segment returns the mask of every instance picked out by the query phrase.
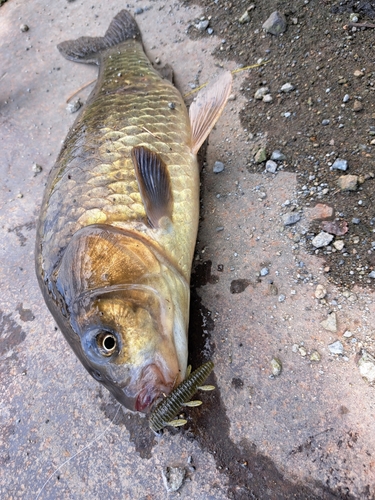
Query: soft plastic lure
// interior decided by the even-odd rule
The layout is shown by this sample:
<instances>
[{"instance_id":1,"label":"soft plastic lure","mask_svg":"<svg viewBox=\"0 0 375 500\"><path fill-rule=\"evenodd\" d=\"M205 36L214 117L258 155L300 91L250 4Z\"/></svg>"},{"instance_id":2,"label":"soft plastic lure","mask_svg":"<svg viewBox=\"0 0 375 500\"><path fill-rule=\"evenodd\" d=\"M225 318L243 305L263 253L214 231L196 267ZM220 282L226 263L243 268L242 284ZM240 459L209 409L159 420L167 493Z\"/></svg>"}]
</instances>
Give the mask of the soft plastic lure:
<instances>
[{"instance_id":1,"label":"soft plastic lure","mask_svg":"<svg viewBox=\"0 0 375 500\"><path fill-rule=\"evenodd\" d=\"M176 427L184 425L188 422L183 419L174 419L180 410L182 406L198 406L202 404L200 400L190 401L190 399L197 390L212 390L216 387L210 385L206 386L202 386L203 383L214 368L213 361L208 361L194 371L165 398L159 403L151 413L149 419L150 428L157 433L162 430L165 426L170 425Z\"/></svg>"}]
</instances>

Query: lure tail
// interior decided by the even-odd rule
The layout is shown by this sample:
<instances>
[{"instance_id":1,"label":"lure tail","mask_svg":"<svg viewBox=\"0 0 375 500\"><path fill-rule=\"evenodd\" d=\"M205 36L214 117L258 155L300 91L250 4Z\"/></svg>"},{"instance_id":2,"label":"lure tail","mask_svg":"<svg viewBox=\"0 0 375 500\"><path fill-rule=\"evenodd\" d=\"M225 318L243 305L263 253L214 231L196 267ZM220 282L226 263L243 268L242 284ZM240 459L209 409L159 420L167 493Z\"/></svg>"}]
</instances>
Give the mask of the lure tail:
<instances>
[{"instance_id":1,"label":"lure tail","mask_svg":"<svg viewBox=\"0 0 375 500\"><path fill-rule=\"evenodd\" d=\"M57 47L61 54L67 59L77 62L91 64L99 64L100 57L100 53L127 40L133 39L141 43L141 34L136 22L128 11L122 10L113 19L104 37L81 37L75 40L71 40L60 43Z\"/></svg>"}]
</instances>

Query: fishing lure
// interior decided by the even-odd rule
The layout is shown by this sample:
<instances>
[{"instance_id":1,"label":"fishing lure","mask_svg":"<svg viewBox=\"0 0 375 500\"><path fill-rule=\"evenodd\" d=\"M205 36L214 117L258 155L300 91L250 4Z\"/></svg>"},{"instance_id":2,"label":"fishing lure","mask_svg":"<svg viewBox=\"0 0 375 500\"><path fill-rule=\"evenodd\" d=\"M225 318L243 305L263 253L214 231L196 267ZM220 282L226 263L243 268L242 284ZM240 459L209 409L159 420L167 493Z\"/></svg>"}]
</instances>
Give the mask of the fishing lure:
<instances>
[{"instance_id":1,"label":"fishing lure","mask_svg":"<svg viewBox=\"0 0 375 500\"><path fill-rule=\"evenodd\" d=\"M200 401L189 401L198 389L203 390L213 390L215 386L202 386L203 383L214 368L213 361L208 361L194 371L181 383L164 399L159 403L151 413L149 419L149 426L156 434L163 429L166 425L170 425L176 427L184 425L188 422L183 419L177 419L173 420L180 410L182 406L198 406L203 403Z\"/></svg>"}]
</instances>

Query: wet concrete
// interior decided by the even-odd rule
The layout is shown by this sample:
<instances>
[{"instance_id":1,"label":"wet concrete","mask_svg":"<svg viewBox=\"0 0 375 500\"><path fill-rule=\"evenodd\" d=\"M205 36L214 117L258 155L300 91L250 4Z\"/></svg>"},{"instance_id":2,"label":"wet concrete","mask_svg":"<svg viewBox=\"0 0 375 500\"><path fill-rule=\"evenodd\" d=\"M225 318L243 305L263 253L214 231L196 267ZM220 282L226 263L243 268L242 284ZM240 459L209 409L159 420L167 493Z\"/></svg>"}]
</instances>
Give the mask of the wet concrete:
<instances>
[{"instance_id":1,"label":"wet concrete","mask_svg":"<svg viewBox=\"0 0 375 500\"><path fill-rule=\"evenodd\" d=\"M0 498L15 498L101 498L165 499L166 494L161 471L168 466L185 467L187 478L177 496L200 499L375 498L374 390L360 375L357 364L360 348L374 348L374 296L357 288L355 302L327 283L322 261L306 252L281 223L282 203L295 197L296 179L292 173L251 174L246 170L247 134L239 124L241 73L234 82L235 101L231 101L211 136L202 173L202 218L193 273L189 355L193 368L211 357L216 365L211 380L218 390L203 395L203 407L186 410L187 428L167 430L160 439L149 432L146 419L122 409L105 390L87 374L69 348L44 305L35 277L33 260L35 224L47 176L74 116L65 110L67 97L95 77L96 68L64 61L54 47L63 39L103 34L111 19L125 5L116 0L108 7L84 0L50 4L42 0L27 2L9 0L0 9L0 114L2 126L0 153L1 178L0 213L1 226L0 373L1 385ZM188 83L204 83L217 72L216 62L210 54L220 40L214 36L193 43L184 32L200 15L199 8L172 2L154 2L137 18L151 59L158 57L174 67L177 84L184 94L191 89ZM338 314L338 332L325 331L319 323L333 310ZM339 338L344 346L345 356L330 355L328 345ZM279 357L284 369L279 377L271 378L271 358ZM327 286L328 294L324 302L313 297L318 282ZM215 160L223 161L226 169L218 175L211 172ZM356 341L342 337L345 330L351 330ZM320 353L320 361L309 360L314 349ZM269 275L259 276L262 267L269 267ZM30 31L20 32L20 24L28 24ZM302 217L299 228L307 227L309 221ZM39 174L32 169L35 163L43 167ZM229 60L225 67L233 70L234 64ZM295 346L306 348L306 357ZM140 5L132 3L130 12ZM81 92L83 101L88 90Z\"/></svg>"}]
</instances>

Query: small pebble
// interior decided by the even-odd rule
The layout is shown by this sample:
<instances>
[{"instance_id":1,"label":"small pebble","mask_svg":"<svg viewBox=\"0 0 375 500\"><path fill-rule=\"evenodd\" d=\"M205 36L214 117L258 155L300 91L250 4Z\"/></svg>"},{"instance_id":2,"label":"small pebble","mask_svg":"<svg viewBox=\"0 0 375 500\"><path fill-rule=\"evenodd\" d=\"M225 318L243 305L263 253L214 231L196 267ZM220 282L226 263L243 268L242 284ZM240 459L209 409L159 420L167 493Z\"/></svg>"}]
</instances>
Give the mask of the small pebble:
<instances>
[{"instance_id":1,"label":"small pebble","mask_svg":"<svg viewBox=\"0 0 375 500\"><path fill-rule=\"evenodd\" d=\"M246 10L238 20L240 24L244 24L249 22L250 20L250 16L248 11Z\"/></svg>"},{"instance_id":2,"label":"small pebble","mask_svg":"<svg viewBox=\"0 0 375 500\"><path fill-rule=\"evenodd\" d=\"M284 161L286 160L286 156L278 150L276 150L272 152L271 156L271 160L278 161Z\"/></svg>"},{"instance_id":3,"label":"small pebble","mask_svg":"<svg viewBox=\"0 0 375 500\"><path fill-rule=\"evenodd\" d=\"M345 244L343 240L337 240L333 242L333 245L336 250L340 251L344 248Z\"/></svg>"},{"instance_id":4,"label":"small pebble","mask_svg":"<svg viewBox=\"0 0 375 500\"><path fill-rule=\"evenodd\" d=\"M347 160L340 159L336 159L332 166L329 168L332 170L339 170L346 171L348 167L348 163Z\"/></svg>"},{"instance_id":5,"label":"small pebble","mask_svg":"<svg viewBox=\"0 0 375 500\"><path fill-rule=\"evenodd\" d=\"M207 32L210 36L211 35L215 32L214 31L210 26L208 29L207 27Z\"/></svg>"},{"instance_id":6,"label":"small pebble","mask_svg":"<svg viewBox=\"0 0 375 500\"><path fill-rule=\"evenodd\" d=\"M331 312L327 317L326 320L321 321L320 323L323 328L328 331L335 333L337 332L337 319L336 314L335 312Z\"/></svg>"},{"instance_id":7,"label":"small pebble","mask_svg":"<svg viewBox=\"0 0 375 500\"><path fill-rule=\"evenodd\" d=\"M261 276L265 276L269 274L269 269L266 267L265 267L260 270L260 274Z\"/></svg>"},{"instance_id":8,"label":"small pebble","mask_svg":"<svg viewBox=\"0 0 375 500\"><path fill-rule=\"evenodd\" d=\"M340 343L342 342L338 340L328 345L328 350L329 348L330 353L335 354L342 355L344 352L344 348L342 343Z\"/></svg>"},{"instance_id":9,"label":"small pebble","mask_svg":"<svg viewBox=\"0 0 375 500\"><path fill-rule=\"evenodd\" d=\"M144 11L144 9L140 7L139 7L135 9L134 12L135 15L139 15L143 13Z\"/></svg>"},{"instance_id":10,"label":"small pebble","mask_svg":"<svg viewBox=\"0 0 375 500\"><path fill-rule=\"evenodd\" d=\"M282 371L282 365L281 361L277 358L273 358L270 363L271 365L272 377L279 377Z\"/></svg>"},{"instance_id":11,"label":"small pebble","mask_svg":"<svg viewBox=\"0 0 375 500\"><path fill-rule=\"evenodd\" d=\"M295 86L289 82L282 85L282 87L280 89L281 92L289 93L295 89Z\"/></svg>"},{"instance_id":12,"label":"small pebble","mask_svg":"<svg viewBox=\"0 0 375 500\"><path fill-rule=\"evenodd\" d=\"M320 248L326 246L330 244L334 237L334 236L324 231L321 231L312 241L312 245L316 248Z\"/></svg>"},{"instance_id":13,"label":"small pebble","mask_svg":"<svg viewBox=\"0 0 375 500\"><path fill-rule=\"evenodd\" d=\"M349 94L345 94L343 98L343 102L345 103L349 101L350 99L350 98Z\"/></svg>"},{"instance_id":14,"label":"small pebble","mask_svg":"<svg viewBox=\"0 0 375 500\"><path fill-rule=\"evenodd\" d=\"M266 171L275 174L277 170L277 164L276 162L272 160L268 160L266 163L265 169Z\"/></svg>"},{"instance_id":15,"label":"small pebble","mask_svg":"<svg viewBox=\"0 0 375 500\"><path fill-rule=\"evenodd\" d=\"M321 356L319 352L316 350L312 351L312 352L310 356L310 360L313 361L317 362L321 360Z\"/></svg>"},{"instance_id":16,"label":"small pebble","mask_svg":"<svg viewBox=\"0 0 375 500\"><path fill-rule=\"evenodd\" d=\"M374 278L375 280L375 270L373 271L372 271L367 275L371 278Z\"/></svg>"},{"instance_id":17,"label":"small pebble","mask_svg":"<svg viewBox=\"0 0 375 500\"><path fill-rule=\"evenodd\" d=\"M280 294L278 298L279 303L280 302L284 302L286 298L286 297L284 294Z\"/></svg>"},{"instance_id":18,"label":"small pebble","mask_svg":"<svg viewBox=\"0 0 375 500\"><path fill-rule=\"evenodd\" d=\"M213 167L213 172L215 173L219 173L223 171L224 171L225 167L223 163L219 161L215 161L215 163Z\"/></svg>"},{"instance_id":19,"label":"small pebble","mask_svg":"<svg viewBox=\"0 0 375 500\"><path fill-rule=\"evenodd\" d=\"M348 338L352 337L353 335L353 333L352 332L347 330L347 331L344 332L343 337Z\"/></svg>"},{"instance_id":20,"label":"small pebble","mask_svg":"<svg viewBox=\"0 0 375 500\"><path fill-rule=\"evenodd\" d=\"M364 352L358 363L359 369L361 376L371 383L375 381L375 358L368 353Z\"/></svg>"},{"instance_id":21,"label":"small pebble","mask_svg":"<svg viewBox=\"0 0 375 500\"><path fill-rule=\"evenodd\" d=\"M323 126L326 126L330 124L330 120L328 119L323 119L321 123L322 123Z\"/></svg>"},{"instance_id":22,"label":"small pebble","mask_svg":"<svg viewBox=\"0 0 375 500\"><path fill-rule=\"evenodd\" d=\"M357 218L353 218L352 221L352 223L356 225L360 224L361 220L362 219Z\"/></svg>"},{"instance_id":23,"label":"small pebble","mask_svg":"<svg viewBox=\"0 0 375 500\"><path fill-rule=\"evenodd\" d=\"M267 160L267 153L265 148L260 148L255 155L254 158L256 162L257 163L261 163Z\"/></svg>"},{"instance_id":24,"label":"small pebble","mask_svg":"<svg viewBox=\"0 0 375 500\"><path fill-rule=\"evenodd\" d=\"M33 171L35 175L41 172L42 170L42 166L38 165L39 164L34 163L32 167L32 171Z\"/></svg>"},{"instance_id":25,"label":"small pebble","mask_svg":"<svg viewBox=\"0 0 375 500\"><path fill-rule=\"evenodd\" d=\"M363 109L363 105L360 101L356 100L355 99L353 106L353 111L355 112L359 112Z\"/></svg>"},{"instance_id":26,"label":"small pebble","mask_svg":"<svg viewBox=\"0 0 375 500\"><path fill-rule=\"evenodd\" d=\"M315 296L317 299L321 299L325 298L327 294L327 290L326 289L323 285L319 284L318 284L315 291Z\"/></svg>"},{"instance_id":27,"label":"small pebble","mask_svg":"<svg viewBox=\"0 0 375 500\"><path fill-rule=\"evenodd\" d=\"M29 26L25 24L22 24L20 27L20 31L22 32L26 32L29 31Z\"/></svg>"},{"instance_id":28,"label":"small pebble","mask_svg":"<svg viewBox=\"0 0 375 500\"><path fill-rule=\"evenodd\" d=\"M269 94L269 88L267 87L261 87L255 92L254 97L254 98L258 100L262 100L265 95Z\"/></svg>"},{"instance_id":29,"label":"small pebble","mask_svg":"<svg viewBox=\"0 0 375 500\"><path fill-rule=\"evenodd\" d=\"M286 18L282 13L278 11L274 11L269 17L263 24L262 27L266 32L276 36L286 31L287 27Z\"/></svg>"},{"instance_id":30,"label":"small pebble","mask_svg":"<svg viewBox=\"0 0 375 500\"><path fill-rule=\"evenodd\" d=\"M272 96L269 94L267 94L263 96L262 101L268 103L272 102L273 100Z\"/></svg>"},{"instance_id":31,"label":"small pebble","mask_svg":"<svg viewBox=\"0 0 375 500\"><path fill-rule=\"evenodd\" d=\"M307 354L307 349L306 351L305 347L301 346L298 349L298 350L301 356L305 357Z\"/></svg>"},{"instance_id":32,"label":"small pebble","mask_svg":"<svg viewBox=\"0 0 375 500\"><path fill-rule=\"evenodd\" d=\"M181 467L165 467L162 471L162 475L165 488L169 492L175 492L179 490L185 480L186 472L185 468Z\"/></svg>"},{"instance_id":33,"label":"small pebble","mask_svg":"<svg viewBox=\"0 0 375 500\"><path fill-rule=\"evenodd\" d=\"M81 108L82 104L82 103L79 97L78 99L70 103L66 106L66 110L70 113L74 113L78 111Z\"/></svg>"},{"instance_id":34,"label":"small pebble","mask_svg":"<svg viewBox=\"0 0 375 500\"><path fill-rule=\"evenodd\" d=\"M200 31L204 31L208 28L209 24L209 21L207 20L201 20L196 26L196 28Z\"/></svg>"},{"instance_id":35,"label":"small pebble","mask_svg":"<svg viewBox=\"0 0 375 500\"><path fill-rule=\"evenodd\" d=\"M357 190L358 182L358 176L354 175L343 175L338 178L337 182L338 186L341 191L355 191Z\"/></svg>"},{"instance_id":36,"label":"small pebble","mask_svg":"<svg viewBox=\"0 0 375 500\"><path fill-rule=\"evenodd\" d=\"M301 218L300 213L290 212L285 214L282 217L284 225L285 226L293 225L294 224L298 222Z\"/></svg>"}]
</instances>

